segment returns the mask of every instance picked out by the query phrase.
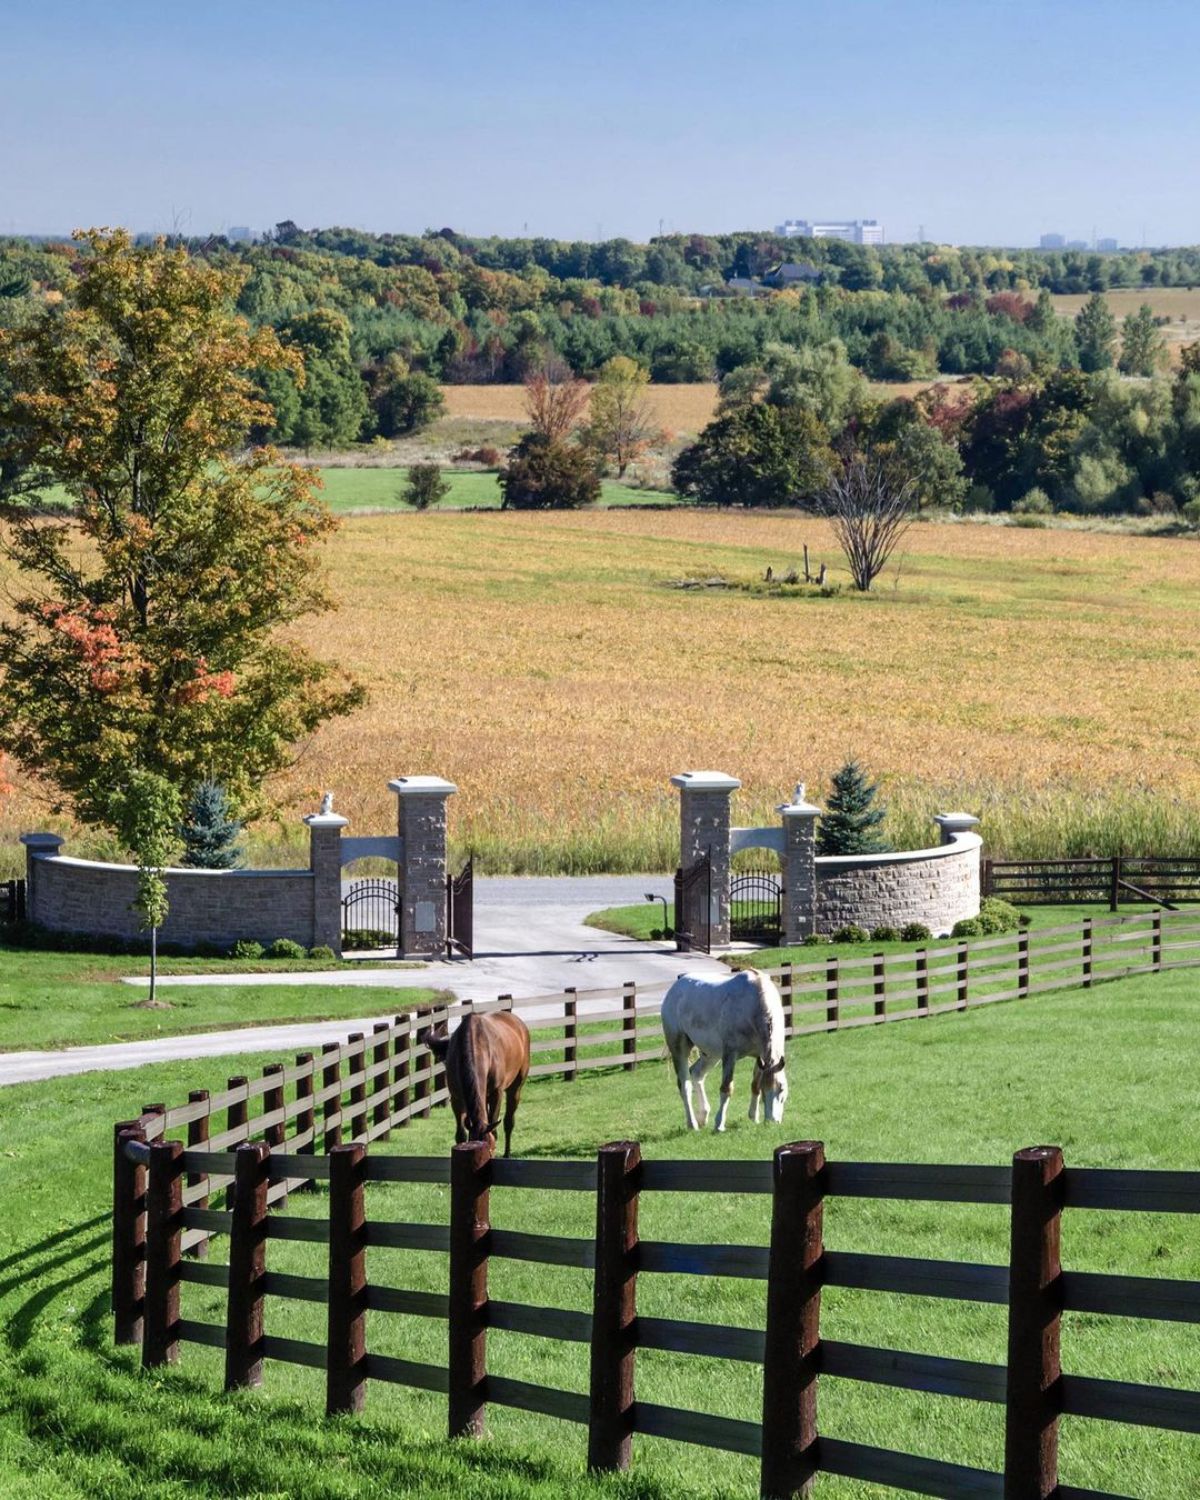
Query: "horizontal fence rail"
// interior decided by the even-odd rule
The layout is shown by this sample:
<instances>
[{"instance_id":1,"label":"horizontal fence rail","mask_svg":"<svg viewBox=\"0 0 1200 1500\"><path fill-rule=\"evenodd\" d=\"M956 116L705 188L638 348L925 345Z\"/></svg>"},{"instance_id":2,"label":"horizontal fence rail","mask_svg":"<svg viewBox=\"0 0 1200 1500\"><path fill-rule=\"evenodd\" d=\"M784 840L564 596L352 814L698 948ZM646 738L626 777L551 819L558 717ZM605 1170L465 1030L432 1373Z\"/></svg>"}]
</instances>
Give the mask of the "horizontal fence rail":
<instances>
[{"instance_id":1,"label":"horizontal fence rail","mask_svg":"<svg viewBox=\"0 0 1200 1500\"><path fill-rule=\"evenodd\" d=\"M637 1239L637 1201L645 1192L781 1195L779 1162L643 1162L634 1146L597 1162L487 1159L471 1179L490 1190L588 1193L597 1197L596 1240L495 1229L466 1245L454 1230L464 1191L449 1157L420 1158L369 1150L448 1100L445 1072L422 1037L468 1013L512 1009L511 996L495 1000L422 1007L348 1038L172 1105L154 1104L114 1128L112 1298L116 1342L139 1345L148 1365L176 1359L181 1341L225 1349L227 1384L257 1384L265 1360L291 1361L326 1371L330 1410L358 1410L370 1379L448 1394L461 1432L479 1430L486 1401L586 1424L591 1467L624 1467L635 1432L757 1455L776 1484L822 1469L934 1494L1000 1493L998 1477L826 1438L815 1445L815 1385L819 1373L985 1400L1000 1400L997 1367L820 1341L816 1321L822 1284L1011 1306L1012 1269L820 1248L820 1203L838 1197L999 1205L1021 1221L1016 1171L996 1167L808 1161L812 1181L789 1198L788 1245L817 1245L808 1278L773 1287L771 1247L693 1245ZM965 941L941 940L915 951L787 964L767 970L779 984L789 1037L945 1014L1124 977L1200 965L1200 913L1152 911ZM762 1364L772 1412L766 1427L637 1403L632 1392L636 1348L712 1354L711 1330L670 1319L636 1319L638 1274L738 1277L765 1283L767 1330L722 1330L720 1357ZM664 1056L658 1022L662 992L627 985L531 998L534 1074L573 1084L586 1071L632 1067ZM1057 1310L1038 1304L1030 1318L1066 1310L1200 1324L1200 1287L1193 1283L1059 1269ZM1055 1180L1053 1210L1200 1213L1200 1173L1064 1169ZM591 1398L479 1374L489 1326L590 1345ZM1060 1411L1192 1431L1198 1403L1190 1393L1064 1377L1054 1385ZM596 1304L589 1315L489 1301L478 1275L492 1257L571 1267L594 1278ZM444 1319L458 1345L446 1369L373 1353L366 1348L366 1313ZM452 1226L368 1220L362 1195L371 1183L449 1185ZM370 1284L365 1259L387 1249L441 1256L449 1271L444 1295ZM333 1332L324 1344L299 1342L262 1329L267 1297L322 1304ZM329 1275L303 1278L267 1269L273 1241L323 1246ZM223 1291L228 1303L225 1328L180 1317L180 1288L191 1283ZM291 1194L327 1194L328 1215L288 1213ZM215 1239L229 1264L206 1263ZM1004 1370L1031 1358L1032 1339Z\"/></svg>"},{"instance_id":2,"label":"horizontal fence rail","mask_svg":"<svg viewBox=\"0 0 1200 1500\"><path fill-rule=\"evenodd\" d=\"M805 1495L819 1474L834 1474L932 1496L1113 1496L1058 1485L1058 1431L1062 1416L1200 1434L1200 1391L1075 1375L1062 1368L1062 1313L1200 1322L1200 1283L1065 1270L1060 1259L1061 1218L1077 1211L1200 1214L1200 1172L1068 1168L1058 1146L1019 1150L1008 1167L826 1161L820 1142L781 1145L770 1162L643 1161L637 1142L607 1144L592 1161L496 1160L488 1143L456 1145L447 1157L409 1158L373 1154L360 1142L335 1145L320 1180L328 1202L317 1218L277 1213L268 1201L272 1182L290 1182L303 1163L293 1156L272 1157L264 1141L212 1152L166 1138L148 1142L134 1124L119 1129L115 1156L114 1257L127 1281L113 1287L118 1336L140 1344L147 1368L176 1361L183 1343L223 1350L226 1389L262 1383L264 1361L283 1361L324 1371L328 1413L361 1411L369 1379L447 1396L450 1437L482 1435L489 1405L540 1413L586 1428L588 1467L600 1471L629 1468L634 1436L647 1434L755 1459L764 1496ZM837 1438L817 1425L821 1376L1002 1406L1005 1413L1004 1468L996 1472ZM1008 1359L998 1364L826 1339L821 1331L821 1292L827 1286L1000 1305L1008 1318ZM862 1198L1001 1206L1010 1218L1010 1258L1005 1266L826 1250L823 1218L828 1201ZM737 1419L637 1400L635 1363L642 1348L754 1364L763 1371L762 1420ZM677 1244L640 1238L639 1207L647 1193L751 1193L771 1200L771 1231L767 1245ZM641 1276L752 1277L764 1283L764 1327L734 1328L638 1314L638 1283ZM494 1330L588 1347L587 1393L511 1379L488 1370L488 1334ZM512 1257L591 1271L591 1311L527 1305L490 1297L489 1266ZM596 1206L592 1239L492 1228L492 1193L589 1192ZM449 1225L378 1221L366 1212L371 1184L449 1184ZM428 1364L373 1352L367 1335L378 1318L418 1316L447 1324L446 1363ZM379 1246L438 1254L445 1292L411 1291L372 1281L368 1262ZM319 1303L327 1322L323 1343L272 1333L267 1312L272 1299ZM305 1277L270 1269L271 1244L297 1238L326 1246L326 1274ZM221 1219L230 1240L227 1267L185 1257L187 1233ZM182 1316L180 1290L191 1283L224 1292L224 1324ZM184 1183L232 1179L230 1211L184 1207Z\"/></svg>"},{"instance_id":3,"label":"horizontal fence rail","mask_svg":"<svg viewBox=\"0 0 1200 1500\"><path fill-rule=\"evenodd\" d=\"M1108 903L1112 911L1132 902L1160 903L1170 907L1177 903L1200 902L1200 859L1146 856L1118 856L1015 861L984 860L982 872L982 893L1025 905Z\"/></svg>"}]
</instances>

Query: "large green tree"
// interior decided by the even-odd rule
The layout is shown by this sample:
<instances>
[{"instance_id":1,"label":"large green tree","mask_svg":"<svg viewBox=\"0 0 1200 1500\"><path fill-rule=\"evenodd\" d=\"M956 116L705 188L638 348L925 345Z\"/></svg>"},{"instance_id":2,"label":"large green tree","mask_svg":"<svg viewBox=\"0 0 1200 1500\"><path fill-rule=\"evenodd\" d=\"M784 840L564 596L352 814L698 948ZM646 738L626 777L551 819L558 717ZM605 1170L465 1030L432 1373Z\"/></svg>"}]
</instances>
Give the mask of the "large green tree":
<instances>
[{"instance_id":1,"label":"large green tree","mask_svg":"<svg viewBox=\"0 0 1200 1500\"><path fill-rule=\"evenodd\" d=\"M1148 377L1153 376L1167 360L1165 342L1151 306L1143 303L1136 313L1130 313L1123 319L1119 368L1125 374Z\"/></svg>"},{"instance_id":2,"label":"large green tree","mask_svg":"<svg viewBox=\"0 0 1200 1500\"><path fill-rule=\"evenodd\" d=\"M334 684L329 669L280 633L280 628L332 605L319 568L318 545L336 523L316 497L316 476L267 450L244 450L246 431L271 419L249 378L253 369L300 366L269 329L252 332L231 309L243 277L160 244L136 248L124 231L83 233L78 283L66 300L0 336L0 361L8 366L10 393L0 413L0 435L22 483L2 498L3 545L27 586L13 601L15 617L0 628L0 741L82 819L116 826L115 808L134 771L160 776L178 789L219 778L243 812L260 805L263 779L289 762L293 744L330 715L348 711L362 696L354 685ZM60 485L73 504L66 520L39 518L37 491Z\"/></svg>"},{"instance_id":3,"label":"large green tree","mask_svg":"<svg viewBox=\"0 0 1200 1500\"><path fill-rule=\"evenodd\" d=\"M781 407L769 402L761 402L721 415L702 430L696 442L680 453L671 472L675 489L700 504L756 506L797 505L821 493L835 465L827 431L817 418L802 407Z\"/></svg>"}]
</instances>

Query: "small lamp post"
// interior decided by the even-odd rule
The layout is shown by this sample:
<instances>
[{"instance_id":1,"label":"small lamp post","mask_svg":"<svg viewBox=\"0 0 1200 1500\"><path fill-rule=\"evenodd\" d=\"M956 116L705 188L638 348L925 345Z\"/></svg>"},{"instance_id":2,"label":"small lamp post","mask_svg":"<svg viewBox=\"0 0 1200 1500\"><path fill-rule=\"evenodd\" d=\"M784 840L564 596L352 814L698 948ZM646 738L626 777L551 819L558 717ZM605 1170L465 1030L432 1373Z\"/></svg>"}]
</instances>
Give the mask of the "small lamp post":
<instances>
[{"instance_id":1,"label":"small lamp post","mask_svg":"<svg viewBox=\"0 0 1200 1500\"><path fill-rule=\"evenodd\" d=\"M649 902L661 901L663 908L662 935L665 940L670 934L670 926L667 913L668 909L667 897L653 893L645 893L645 899Z\"/></svg>"}]
</instances>

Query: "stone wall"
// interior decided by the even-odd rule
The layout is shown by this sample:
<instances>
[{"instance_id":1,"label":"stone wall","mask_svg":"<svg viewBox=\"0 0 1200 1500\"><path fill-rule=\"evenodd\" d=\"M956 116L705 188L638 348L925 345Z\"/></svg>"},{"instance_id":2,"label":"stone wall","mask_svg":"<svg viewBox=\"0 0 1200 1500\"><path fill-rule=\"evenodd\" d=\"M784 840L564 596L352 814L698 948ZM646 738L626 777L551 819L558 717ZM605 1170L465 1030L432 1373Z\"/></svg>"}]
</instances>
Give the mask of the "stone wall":
<instances>
[{"instance_id":1,"label":"stone wall","mask_svg":"<svg viewBox=\"0 0 1200 1500\"><path fill-rule=\"evenodd\" d=\"M922 922L936 935L946 934L958 920L978 915L980 904L981 837L970 831L951 831L946 844L927 849L868 856L818 856L815 860L816 882L815 930L826 935L852 923L869 930L880 925L900 927L910 922Z\"/></svg>"},{"instance_id":2,"label":"stone wall","mask_svg":"<svg viewBox=\"0 0 1200 1500\"><path fill-rule=\"evenodd\" d=\"M191 946L207 942L226 947L241 938L268 943L278 937L290 938L308 948L314 945L314 875L306 870L218 871L171 869L164 872L169 894L170 912L159 934L160 941ZM137 886L137 868L31 851L28 863L27 913L30 920L50 930L126 939L146 937L132 908Z\"/></svg>"}]
</instances>

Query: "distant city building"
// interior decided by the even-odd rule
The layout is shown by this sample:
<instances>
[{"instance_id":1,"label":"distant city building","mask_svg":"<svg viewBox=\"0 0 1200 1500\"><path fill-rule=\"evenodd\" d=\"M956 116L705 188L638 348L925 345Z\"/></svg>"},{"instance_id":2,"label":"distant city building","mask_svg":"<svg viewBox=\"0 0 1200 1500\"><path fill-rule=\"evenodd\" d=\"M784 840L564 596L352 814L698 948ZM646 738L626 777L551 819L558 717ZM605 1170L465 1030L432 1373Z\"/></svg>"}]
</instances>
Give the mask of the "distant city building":
<instances>
[{"instance_id":1,"label":"distant city building","mask_svg":"<svg viewBox=\"0 0 1200 1500\"><path fill-rule=\"evenodd\" d=\"M834 239L846 242L867 245L879 245L885 242L884 228L875 218L850 221L813 221L790 219L775 228L776 234L789 238L798 237L817 239Z\"/></svg>"},{"instance_id":2,"label":"distant city building","mask_svg":"<svg viewBox=\"0 0 1200 1500\"><path fill-rule=\"evenodd\" d=\"M1117 238L1103 237L1096 240L1096 250L1100 252L1116 252L1119 247Z\"/></svg>"},{"instance_id":3,"label":"distant city building","mask_svg":"<svg viewBox=\"0 0 1200 1500\"><path fill-rule=\"evenodd\" d=\"M1047 233L1041 235L1039 245L1040 249L1063 249L1066 243L1064 235L1057 233Z\"/></svg>"},{"instance_id":4,"label":"distant city building","mask_svg":"<svg viewBox=\"0 0 1200 1500\"><path fill-rule=\"evenodd\" d=\"M226 237L231 243L242 243L254 241L257 237L254 231L247 226L233 226L228 229Z\"/></svg>"}]
</instances>

